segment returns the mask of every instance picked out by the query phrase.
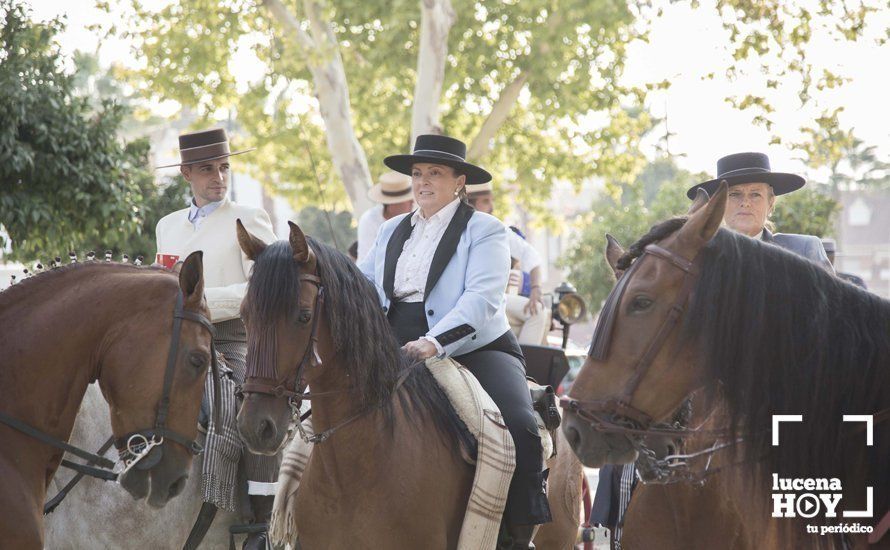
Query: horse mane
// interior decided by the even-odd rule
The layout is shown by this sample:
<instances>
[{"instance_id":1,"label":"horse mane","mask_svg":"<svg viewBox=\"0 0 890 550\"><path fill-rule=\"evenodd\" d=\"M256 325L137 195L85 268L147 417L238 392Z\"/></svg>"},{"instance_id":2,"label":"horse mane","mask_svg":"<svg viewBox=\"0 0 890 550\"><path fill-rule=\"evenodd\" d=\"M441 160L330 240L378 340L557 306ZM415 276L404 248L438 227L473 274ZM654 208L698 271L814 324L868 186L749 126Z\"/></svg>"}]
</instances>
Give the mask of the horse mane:
<instances>
[{"instance_id":1,"label":"horse mane","mask_svg":"<svg viewBox=\"0 0 890 550\"><path fill-rule=\"evenodd\" d=\"M864 486L874 486L875 512L885 511L890 503L890 474L885 465L890 450L890 423L875 423L875 447L867 448L862 424L841 422L844 414L874 414L890 406L890 302L835 277L815 263L783 249L722 228L700 252L701 273L692 294L681 337L700 351L708 387L718 391L728 408L730 439L745 438L737 450L741 455L741 469L751 502L771 503L771 473L793 478L840 478L844 485L845 503L850 509L864 509ZM782 425L779 447L771 444L773 414L802 414L804 422Z\"/></svg>"},{"instance_id":2,"label":"horse mane","mask_svg":"<svg viewBox=\"0 0 890 550\"><path fill-rule=\"evenodd\" d=\"M409 411L423 412L442 434L455 445L472 446L469 435L447 397L426 368L411 364L403 354L381 308L375 288L351 259L337 250L311 237L306 238L317 259L318 273L325 287L324 308L338 361L348 374L363 407L381 407L389 429L393 427L394 413L393 393L400 378L405 373L405 378L399 389L398 397L408 421L420 424L421 419ZM249 285L246 314L254 321L252 329L265 330L255 322L270 323L295 314L299 300L299 266L293 259L293 252L288 241L279 241L268 246L255 261Z\"/></svg>"},{"instance_id":3,"label":"horse mane","mask_svg":"<svg viewBox=\"0 0 890 550\"><path fill-rule=\"evenodd\" d=\"M108 262L95 260L69 264L41 271L19 281L0 292L0 306L10 305L15 299L24 297L24 293L39 290L41 286L49 283L70 273L84 273L89 270L102 269L114 271L125 270L144 272L165 273L171 273L162 267L148 266L139 266L114 262Z\"/></svg>"}]
</instances>

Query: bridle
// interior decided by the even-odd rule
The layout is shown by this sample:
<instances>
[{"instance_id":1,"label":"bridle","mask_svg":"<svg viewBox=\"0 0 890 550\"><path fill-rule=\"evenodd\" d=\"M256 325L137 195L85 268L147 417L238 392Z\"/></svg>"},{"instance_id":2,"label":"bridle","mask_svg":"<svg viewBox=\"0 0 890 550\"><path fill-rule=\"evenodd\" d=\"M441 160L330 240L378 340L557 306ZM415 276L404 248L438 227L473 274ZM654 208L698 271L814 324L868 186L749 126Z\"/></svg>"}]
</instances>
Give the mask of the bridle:
<instances>
[{"instance_id":1,"label":"bridle","mask_svg":"<svg viewBox=\"0 0 890 550\"><path fill-rule=\"evenodd\" d=\"M683 272L682 286L668 312L643 354L635 363L632 375L619 397L600 400L579 400L564 396L560 400L561 406L587 422L596 431L628 435L648 470L654 474L656 479L650 482L664 484L682 482L703 483L707 478L726 467L711 468L713 454L743 440L739 438L733 442L719 440L727 436L726 430L709 430L688 426L691 410L683 411L670 423L655 423L649 414L632 405L632 398L643 378L681 318L700 272L699 259L689 260L654 243L645 246L643 254L664 261ZM629 281L641 264L642 256L623 274L607 299L596 326L589 354L592 359L602 361L608 357L609 346L620 303ZM710 447L694 452L678 452L659 458L646 444L645 437L669 437L683 441L694 436L712 436L716 438ZM706 462L702 471L694 471L688 461L705 456ZM690 405L688 399L682 407Z\"/></svg>"},{"instance_id":2,"label":"bridle","mask_svg":"<svg viewBox=\"0 0 890 550\"><path fill-rule=\"evenodd\" d=\"M202 451L202 446L193 440L166 427L173 381L181 334L182 319L200 323L214 337L215 331L209 319L203 315L183 310L183 295L181 291L177 291L173 317L173 326L164 379L162 394L158 404L154 427L136 431L114 440L123 468L118 472L111 471L116 465L106 457L83 450L4 413L0 412L0 422L46 444L86 460L91 464L84 465L62 459L62 465L84 474L106 480L115 480L135 466L141 470L149 470L161 460L164 440L170 440L180 444L195 456ZM215 348L211 339L211 364L214 380L214 409L218 412L220 395L219 372ZM108 445L101 448L100 453L107 449Z\"/></svg>"},{"instance_id":3,"label":"bridle","mask_svg":"<svg viewBox=\"0 0 890 550\"><path fill-rule=\"evenodd\" d=\"M640 436L655 435L667 435L683 437L702 433L653 426L653 418L647 413L632 405L632 398L642 380L673 330L677 325L684 311L699 274L699 261L687 259L654 243L646 246L643 253L621 277L609 296L597 323L589 355L594 360L605 360L608 356L609 345L620 303L629 281L638 268L646 254L663 261L684 273L681 288L654 337L634 366L633 371L620 396L601 400L579 400L564 396L560 399L561 406L589 423L593 429L603 432L614 432Z\"/></svg>"},{"instance_id":4,"label":"bridle","mask_svg":"<svg viewBox=\"0 0 890 550\"><path fill-rule=\"evenodd\" d=\"M300 409L302 401L342 393L349 390L338 390L327 392L306 392L306 385L302 383L304 370L311 366L322 366L322 361L317 350L319 320L325 298L325 287L317 274L301 274L298 281L312 283L317 288L313 310L309 340L293 375L278 377L277 366L273 365L275 378L252 376L249 372L245 381L237 391L239 397L251 393L265 394L278 398L287 397L299 434L306 443L318 444L330 438L335 432L372 411L375 407L366 408L335 425L319 433L309 434L302 423L311 414L311 410L301 415ZM396 390L402 385L410 372L409 368L400 377L395 386Z\"/></svg>"},{"instance_id":5,"label":"bridle","mask_svg":"<svg viewBox=\"0 0 890 550\"><path fill-rule=\"evenodd\" d=\"M300 282L307 282L317 287L313 309L309 340L298 365L293 374L277 379L277 366L272 365L276 378L248 376L238 391L241 395L255 393L270 395L274 397L287 397L294 414L299 414L299 409L303 399L311 399L312 395L305 392L305 387L301 387L301 383L305 369L310 366L315 366L323 364L317 350L319 320L325 298L325 288L320 278L314 274L302 274L298 277Z\"/></svg>"},{"instance_id":6,"label":"bridle","mask_svg":"<svg viewBox=\"0 0 890 550\"><path fill-rule=\"evenodd\" d=\"M214 387L214 403L215 419L220 407L220 375L214 342L215 330L210 320L202 314L183 310L183 292L177 292L173 315L173 325L164 378L162 394L158 404L154 427L132 432L122 437L115 439L114 444L124 465L121 475L135 466L140 470L147 470L153 467L161 460L163 453L162 444L167 440L178 443L193 455L198 454L204 449L198 442L167 427L171 393L181 336L182 321L187 320L198 323L211 334L211 365Z\"/></svg>"}]
</instances>

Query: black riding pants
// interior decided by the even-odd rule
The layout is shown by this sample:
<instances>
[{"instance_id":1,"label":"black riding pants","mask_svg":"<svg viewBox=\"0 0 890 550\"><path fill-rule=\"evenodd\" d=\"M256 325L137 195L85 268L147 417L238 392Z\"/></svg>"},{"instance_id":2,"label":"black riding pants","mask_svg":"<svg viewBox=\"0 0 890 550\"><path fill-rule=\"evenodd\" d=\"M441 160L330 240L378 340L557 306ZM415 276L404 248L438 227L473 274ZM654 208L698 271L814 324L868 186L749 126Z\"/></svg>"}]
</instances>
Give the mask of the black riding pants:
<instances>
[{"instance_id":1,"label":"black riding pants","mask_svg":"<svg viewBox=\"0 0 890 550\"><path fill-rule=\"evenodd\" d=\"M518 343L512 332L508 330L504 335L479 349L453 358L470 370L498 406L513 439L516 450L516 466L509 491L505 513L506 521L515 524L538 524L550 521L551 517L544 487L542 446L527 384L524 359ZM387 316L401 346L424 335L429 331L423 303L403 303L393 302Z\"/></svg>"}]
</instances>

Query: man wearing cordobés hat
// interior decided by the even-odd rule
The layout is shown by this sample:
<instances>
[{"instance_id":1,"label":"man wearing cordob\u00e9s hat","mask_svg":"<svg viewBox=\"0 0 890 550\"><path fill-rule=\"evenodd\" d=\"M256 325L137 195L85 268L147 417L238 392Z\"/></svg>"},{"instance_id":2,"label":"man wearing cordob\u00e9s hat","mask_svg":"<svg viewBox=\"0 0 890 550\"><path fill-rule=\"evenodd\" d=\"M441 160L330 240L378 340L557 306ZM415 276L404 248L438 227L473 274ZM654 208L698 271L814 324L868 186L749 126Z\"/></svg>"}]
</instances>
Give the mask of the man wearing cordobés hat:
<instances>
[{"instance_id":1,"label":"man wearing cordob\u00e9s hat","mask_svg":"<svg viewBox=\"0 0 890 550\"><path fill-rule=\"evenodd\" d=\"M195 250L203 250L205 294L216 332L215 344L235 378L223 377L220 418L220 426L212 426L207 434L202 472L202 493L204 501L231 511L236 509L239 458L247 479L253 523L267 523L270 518L280 457L255 455L242 446L235 423L237 408L234 383L243 383L246 369L246 331L240 316L240 306L245 294L252 264L241 251L237 241L236 220L240 220L251 233L266 242L277 241L268 215L264 210L234 203L227 198L230 174L230 157L245 153L249 150L231 152L225 129L213 129L180 135L179 140L181 162L170 166L179 166L182 175L189 183L194 196L189 207L167 215L156 224L157 254L183 258ZM265 533L255 533L248 537L243 548L265 548ZM205 404L211 403L212 383L205 384Z\"/></svg>"}]
</instances>

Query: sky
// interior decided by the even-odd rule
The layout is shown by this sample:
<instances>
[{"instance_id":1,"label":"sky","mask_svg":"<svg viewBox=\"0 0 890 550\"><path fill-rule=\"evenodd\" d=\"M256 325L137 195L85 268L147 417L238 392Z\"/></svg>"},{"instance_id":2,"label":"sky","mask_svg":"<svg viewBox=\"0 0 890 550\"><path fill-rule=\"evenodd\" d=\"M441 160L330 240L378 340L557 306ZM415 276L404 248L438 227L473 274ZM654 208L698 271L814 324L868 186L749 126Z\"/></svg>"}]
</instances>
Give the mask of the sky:
<instances>
[{"instance_id":1,"label":"sky","mask_svg":"<svg viewBox=\"0 0 890 550\"><path fill-rule=\"evenodd\" d=\"M633 43L629 48L624 83L638 85L666 80L671 83L669 89L650 93L647 106L654 115L667 118L672 137L670 144L672 152L680 155L676 162L688 170L714 173L719 156L742 151L761 151L769 154L774 171L807 172L787 145L769 145L770 132L751 123L752 114L734 109L725 99L729 95L742 95L760 90L761 77L746 75L732 82L723 75L731 56L723 46L728 43L727 32L713 6L715 0L702 0L701 8L693 10L687 3L665 3L664 13L651 24L649 41ZM890 87L890 44L876 45L874 32L856 44L836 42L816 30L808 54L819 65L852 79L839 90L821 93L813 104L801 108L795 84L786 82L771 96L777 111L774 131L788 144L799 137L800 127L808 124L824 110L842 106L841 125L852 128L868 145L876 145L883 158L890 159L890 110L885 103ZM64 52L79 50L95 51L99 42L97 34L87 28L90 24L108 21L108 16L95 8L95 0L33 0L32 5L34 18L44 19L59 15L67 16L68 28L61 41ZM121 62L127 65L138 63L127 42L107 38L100 48L101 63ZM233 59L233 70L247 81L263 73L248 53L241 53ZM890 28L890 10L870 16L869 23L871 29ZM169 0L143 0L149 6L165 5ZM647 145L654 156L654 137ZM717 76L713 79L701 78L711 73Z\"/></svg>"}]
</instances>

